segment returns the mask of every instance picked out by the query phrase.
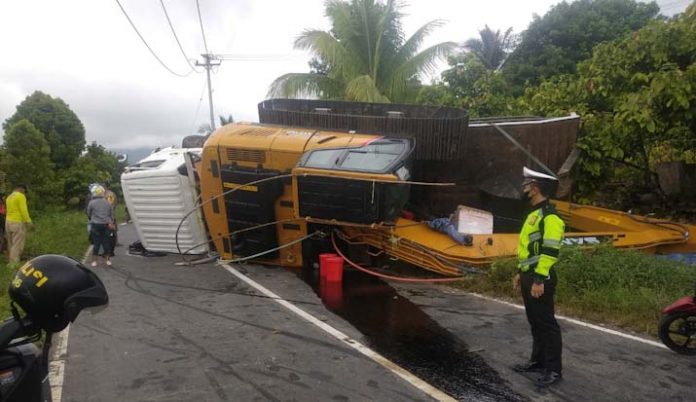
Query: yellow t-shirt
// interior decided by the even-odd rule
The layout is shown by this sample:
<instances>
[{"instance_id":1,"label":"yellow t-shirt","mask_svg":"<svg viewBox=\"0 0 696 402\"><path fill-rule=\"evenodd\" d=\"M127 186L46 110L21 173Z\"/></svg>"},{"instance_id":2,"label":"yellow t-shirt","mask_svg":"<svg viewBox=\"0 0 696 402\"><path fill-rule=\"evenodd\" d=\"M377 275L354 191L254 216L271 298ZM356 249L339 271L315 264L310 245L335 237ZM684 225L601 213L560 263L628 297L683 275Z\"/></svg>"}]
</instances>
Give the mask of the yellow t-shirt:
<instances>
[{"instance_id":1,"label":"yellow t-shirt","mask_svg":"<svg viewBox=\"0 0 696 402\"><path fill-rule=\"evenodd\" d=\"M29 215L25 196L22 192L15 191L6 198L6 221L11 222L18 222L31 223L32 221Z\"/></svg>"}]
</instances>

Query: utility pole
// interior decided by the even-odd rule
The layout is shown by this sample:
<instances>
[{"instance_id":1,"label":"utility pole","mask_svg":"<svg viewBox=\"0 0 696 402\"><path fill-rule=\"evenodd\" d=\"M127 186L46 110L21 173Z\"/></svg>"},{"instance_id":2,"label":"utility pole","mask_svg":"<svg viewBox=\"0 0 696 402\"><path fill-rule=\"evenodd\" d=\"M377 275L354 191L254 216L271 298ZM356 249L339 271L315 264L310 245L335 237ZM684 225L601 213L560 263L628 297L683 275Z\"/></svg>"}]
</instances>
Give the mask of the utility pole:
<instances>
[{"instance_id":1,"label":"utility pole","mask_svg":"<svg viewBox=\"0 0 696 402\"><path fill-rule=\"evenodd\" d=\"M199 63L197 60L195 65L204 67L206 69L208 88L209 98L210 120L211 132L216 130L214 115L213 101L212 94L211 76L210 74L212 67L221 65L222 60L215 55L210 53L201 54L206 63Z\"/></svg>"}]
</instances>

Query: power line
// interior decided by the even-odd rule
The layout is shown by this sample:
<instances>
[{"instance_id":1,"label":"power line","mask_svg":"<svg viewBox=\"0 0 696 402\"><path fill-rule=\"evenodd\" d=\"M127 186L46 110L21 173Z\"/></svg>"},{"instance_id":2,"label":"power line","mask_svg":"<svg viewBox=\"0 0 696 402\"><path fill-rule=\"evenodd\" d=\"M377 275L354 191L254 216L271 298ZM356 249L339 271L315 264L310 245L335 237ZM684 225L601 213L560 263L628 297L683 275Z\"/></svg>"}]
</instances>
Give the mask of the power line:
<instances>
[{"instance_id":1,"label":"power line","mask_svg":"<svg viewBox=\"0 0 696 402\"><path fill-rule=\"evenodd\" d=\"M202 56L205 62L203 64L196 61L196 65L204 67L206 71L208 86L210 121L211 130L215 130L214 110L212 92L212 86L210 74L212 68L220 65L222 61L219 57L210 53L208 49L200 7L199 0L196 0L197 11L205 52ZM217 63L213 63L213 61L217 61Z\"/></svg>"},{"instance_id":2,"label":"power line","mask_svg":"<svg viewBox=\"0 0 696 402\"><path fill-rule=\"evenodd\" d=\"M163 0L160 0L161 5L170 28L175 39L182 54L190 68L195 72L199 73L191 63L182 46L179 40L172 23L169 16L165 5Z\"/></svg>"},{"instance_id":3,"label":"power line","mask_svg":"<svg viewBox=\"0 0 696 402\"><path fill-rule=\"evenodd\" d=\"M295 59L303 59L307 56L300 54L286 53L288 54L219 54L218 57L222 60L245 61L287 61Z\"/></svg>"},{"instance_id":4,"label":"power line","mask_svg":"<svg viewBox=\"0 0 696 402\"><path fill-rule=\"evenodd\" d=\"M213 103L212 90L212 86L210 74L212 68L220 65L222 61L215 55L208 53L201 55L205 61L204 63L200 63L196 61L196 66L203 66L206 70L207 79L208 85L209 98L210 120L210 125L213 132L215 129L214 110Z\"/></svg>"},{"instance_id":5,"label":"power line","mask_svg":"<svg viewBox=\"0 0 696 402\"><path fill-rule=\"evenodd\" d=\"M135 25L128 15L127 13L121 4L119 0L115 0L119 7L130 24L143 43L148 49L155 59L168 71L172 74L181 77L186 77L191 74L193 70L189 71L187 74L183 75L176 72L169 68L157 55L149 45L144 38L140 33Z\"/></svg>"},{"instance_id":6,"label":"power line","mask_svg":"<svg viewBox=\"0 0 696 402\"><path fill-rule=\"evenodd\" d=\"M196 0L197 11L203 40L204 45L205 53L209 55L210 53L208 50L208 48L206 40L202 18L200 9L199 0Z\"/></svg>"},{"instance_id":7,"label":"power line","mask_svg":"<svg viewBox=\"0 0 696 402\"><path fill-rule=\"evenodd\" d=\"M200 93L199 99L194 118L191 128L191 132L195 132L192 130L194 130L199 113L203 98L203 95L207 86L207 81L206 79Z\"/></svg>"}]
</instances>

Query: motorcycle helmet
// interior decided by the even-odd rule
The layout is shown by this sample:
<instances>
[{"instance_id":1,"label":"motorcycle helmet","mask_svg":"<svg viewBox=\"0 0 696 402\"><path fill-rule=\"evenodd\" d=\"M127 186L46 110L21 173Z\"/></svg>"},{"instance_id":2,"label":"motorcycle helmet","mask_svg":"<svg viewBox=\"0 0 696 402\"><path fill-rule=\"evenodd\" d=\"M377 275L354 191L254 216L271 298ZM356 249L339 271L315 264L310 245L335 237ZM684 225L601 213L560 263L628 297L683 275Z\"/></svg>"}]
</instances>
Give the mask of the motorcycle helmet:
<instances>
[{"instance_id":1,"label":"motorcycle helmet","mask_svg":"<svg viewBox=\"0 0 696 402\"><path fill-rule=\"evenodd\" d=\"M108 304L108 295L102 282L94 273L75 260L65 256L48 254L37 257L29 261L18 270L9 286L9 296L14 303L21 307L30 319L38 326L48 332L59 332L76 319L81 310L88 307L100 306Z\"/></svg>"},{"instance_id":2,"label":"motorcycle helmet","mask_svg":"<svg viewBox=\"0 0 696 402\"><path fill-rule=\"evenodd\" d=\"M92 197L100 197L104 196L105 192L105 191L104 187L98 184L90 186L90 192Z\"/></svg>"}]
</instances>

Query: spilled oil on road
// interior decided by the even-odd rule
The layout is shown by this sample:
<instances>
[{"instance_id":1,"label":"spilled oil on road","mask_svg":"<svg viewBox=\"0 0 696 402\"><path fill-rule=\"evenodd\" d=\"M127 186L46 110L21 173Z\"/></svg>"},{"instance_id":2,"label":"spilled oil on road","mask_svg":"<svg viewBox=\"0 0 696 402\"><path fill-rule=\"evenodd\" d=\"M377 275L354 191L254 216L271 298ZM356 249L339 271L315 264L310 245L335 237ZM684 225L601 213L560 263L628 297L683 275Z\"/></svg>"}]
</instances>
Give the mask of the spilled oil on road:
<instances>
[{"instance_id":1,"label":"spilled oil on road","mask_svg":"<svg viewBox=\"0 0 696 402\"><path fill-rule=\"evenodd\" d=\"M365 336L366 342L370 347L423 380L461 401L525 401L526 399L509 388L504 380L477 354L469 351L467 346L460 338L443 328L409 300L401 296L384 281L357 271L345 271L343 284L320 282L315 273L303 273L303 278L322 299L327 308L350 323Z\"/></svg>"}]
</instances>

